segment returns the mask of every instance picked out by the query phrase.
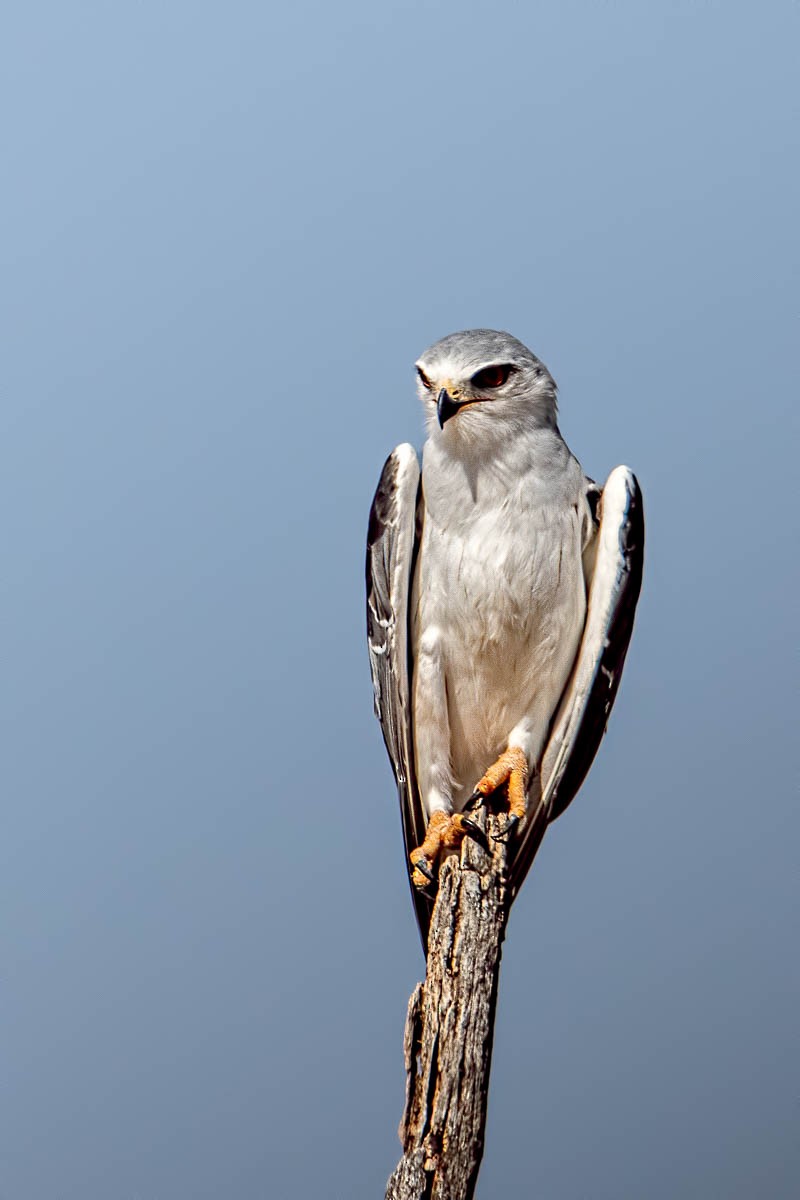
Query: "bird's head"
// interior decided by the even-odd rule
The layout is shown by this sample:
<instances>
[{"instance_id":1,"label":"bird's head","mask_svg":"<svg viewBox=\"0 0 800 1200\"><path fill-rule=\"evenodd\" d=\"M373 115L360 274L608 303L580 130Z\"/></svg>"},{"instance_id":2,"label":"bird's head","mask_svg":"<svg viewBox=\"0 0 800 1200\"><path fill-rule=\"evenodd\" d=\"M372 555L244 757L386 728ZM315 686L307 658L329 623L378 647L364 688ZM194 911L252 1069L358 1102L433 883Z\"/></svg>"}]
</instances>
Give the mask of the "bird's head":
<instances>
[{"instance_id":1,"label":"bird's head","mask_svg":"<svg viewBox=\"0 0 800 1200\"><path fill-rule=\"evenodd\" d=\"M448 335L427 349L416 363L418 390L424 406L430 436L469 442L502 439L532 428L554 428L556 424L556 384L544 364L520 342L508 333L485 329L476 329Z\"/></svg>"}]
</instances>

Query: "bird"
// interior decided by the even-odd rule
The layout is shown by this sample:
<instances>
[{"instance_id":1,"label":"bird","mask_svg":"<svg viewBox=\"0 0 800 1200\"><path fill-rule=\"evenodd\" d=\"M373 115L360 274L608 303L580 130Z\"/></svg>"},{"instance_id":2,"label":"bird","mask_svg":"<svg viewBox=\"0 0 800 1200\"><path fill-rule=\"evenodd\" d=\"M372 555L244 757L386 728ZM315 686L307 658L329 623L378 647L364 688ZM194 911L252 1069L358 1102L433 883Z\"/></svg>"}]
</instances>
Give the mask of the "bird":
<instances>
[{"instance_id":1,"label":"bird","mask_svg":"<svg viewBox=\"0 0 800 1200\"><path fill-rule=\"evenodd\" d=\"M565 810L582 784L599 746L620 682L642 581L644 542L643 500L639 483L629 467L615 467L602 488L586 475L564 440L557 423L557 386L545 363L511 334L489 328L453 333L435 342L415 363L416 385L427 429L421 464L413 445L401 443L386 460L370 510L367 540L367 638L376 712L396 780L412 896L424 950L435 896L438 863L467 837L485 837L473 814L481 805L502 804L502 837L509 842L509 898L516 897L548 825Z\"/></svg>"}]
</instances>

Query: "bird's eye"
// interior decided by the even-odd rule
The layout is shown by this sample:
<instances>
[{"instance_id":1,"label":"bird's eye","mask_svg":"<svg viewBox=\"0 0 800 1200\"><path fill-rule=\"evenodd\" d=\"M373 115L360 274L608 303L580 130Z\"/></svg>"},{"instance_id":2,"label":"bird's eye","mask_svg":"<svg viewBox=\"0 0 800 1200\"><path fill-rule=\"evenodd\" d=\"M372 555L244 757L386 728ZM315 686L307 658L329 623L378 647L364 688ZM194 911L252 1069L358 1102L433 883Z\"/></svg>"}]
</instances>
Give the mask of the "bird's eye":
<instances>
[{"instance_id":1,"label":"bird's eye","mask_svg":"<svg viewBox=\"0 0 800 1200\"><path fill-rule=\"evenodd\" d=\"M513 368L507 364L491 366L479 370L472 378L471 381L474 386L479 389L488 388L492 389L500 387L508 380Z\"/></svg>"},{"instance_id":2,"label":"bird's eye","mask_svg":"<svg viewBox=\"0 0 800 1200\"><path fill-rule=\"evenodd\" d=\"M432 382L428 378L422 370L418 366L417 371L419 379L422 384L427 390L431 390L433 386Z\"/></svg>"}]
</instances>

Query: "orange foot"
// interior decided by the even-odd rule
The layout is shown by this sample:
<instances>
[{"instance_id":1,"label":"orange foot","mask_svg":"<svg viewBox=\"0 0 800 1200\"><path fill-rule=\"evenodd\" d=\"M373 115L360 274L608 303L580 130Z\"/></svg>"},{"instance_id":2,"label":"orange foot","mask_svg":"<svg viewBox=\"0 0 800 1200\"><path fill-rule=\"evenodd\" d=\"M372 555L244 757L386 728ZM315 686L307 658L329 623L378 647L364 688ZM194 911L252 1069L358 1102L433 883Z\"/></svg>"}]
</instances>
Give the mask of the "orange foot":
<instances>
[{"instance_id":1,"label":"orange foot","mask_svg":"<svg viewBox=\"0 0 800 1200\"><path fill-rule=\"evenodd\" d=\"M503 785L507 784L509 811L504 831L494 840L507 840L515 827L525 815L527 806L526 799L528 780L528 768L526 756L520 748L509 748L498 759L486 772L465 805L465 809L473 810L485 804L489 796Z\"/></svg>"},{"instance_id":2,"label":"orange foot","mask_svg":"<svg viewBox=\"0 0 800 1200\"><path fill-rule=\"evenodd\" d=\"M412 851L409 857L414 868L411 878L415 887L423 891L435 881L435 865L441 849L457 849L466 835L470 836L485 846L486 842L485 835L479 826L461 813L452 814L436 811L430 818L423 843Z\"/></svg>"}]
</instances>

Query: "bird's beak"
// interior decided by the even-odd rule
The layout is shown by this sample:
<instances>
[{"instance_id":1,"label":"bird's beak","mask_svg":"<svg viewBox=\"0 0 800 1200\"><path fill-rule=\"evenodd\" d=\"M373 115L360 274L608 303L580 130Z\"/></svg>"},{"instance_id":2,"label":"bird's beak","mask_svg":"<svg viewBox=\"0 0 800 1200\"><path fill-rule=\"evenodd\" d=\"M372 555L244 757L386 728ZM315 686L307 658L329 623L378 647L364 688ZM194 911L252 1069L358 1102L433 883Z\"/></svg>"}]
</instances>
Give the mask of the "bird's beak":
<instances>
[{"instance_id":1,"label":"bird's beak","mask_svg":"<svg viewBox=\"0 0 800 1200\"><path fill-rule=\"evenodd\" d=\"M449 394L446 389L442 389L438 394L437 401L437 412L440 428L443 428L445 422L457 413L462 406L462 404L454 400Z\"/></svg>"}]
</instances>

